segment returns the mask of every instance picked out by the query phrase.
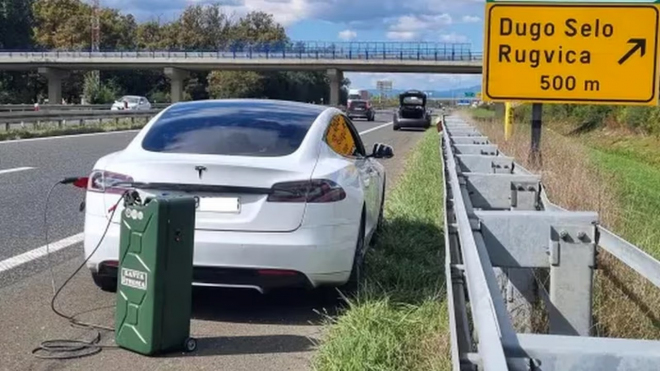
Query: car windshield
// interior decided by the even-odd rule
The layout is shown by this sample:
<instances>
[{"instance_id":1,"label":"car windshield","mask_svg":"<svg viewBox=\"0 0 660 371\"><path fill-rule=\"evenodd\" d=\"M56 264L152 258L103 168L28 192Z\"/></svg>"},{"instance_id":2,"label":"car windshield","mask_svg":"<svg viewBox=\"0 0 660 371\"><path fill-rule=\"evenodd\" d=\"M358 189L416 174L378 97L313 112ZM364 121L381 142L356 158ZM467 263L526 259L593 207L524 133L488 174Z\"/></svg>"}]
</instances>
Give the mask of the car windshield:
<instances>
[{"instance_id":1,"label":"car windshield","mask_svg":"<svg viewBox=\"0 0 660 371\"><path fill-rule=\"evenodd\" d=\"M214 102L212 103L195 103L171 107L157 120L144 137L142 145L145 150L157 152L265 157L285 156L295 152L299 147L312 124L322 111L320 107L296 104L260 102L252 105L244 102Z\"/></svg>"},{"instance_id":2,"label":"car windshield","mask_svg":"<svg viewBox=\"0 0 660 371\"><path fill-rule=\"evenodd\" d=\"M125 96L119 99L120 103L121 102L125 101L129 103L138 103L139 99L138 97L130 96Z\"/></svg>"},{"instance_id":3,"label":"car windshield","mask_svg":"<svg viewBox=\"0 0 660 371\"><path fill-rule=\"evenodd\" d=\"M350 100L361 99L362 97L358 94L350 94L349 96L348 94L348 99Z\"/></svg>"},{"instance_id":4,"label":"car windshield","mask_svg":"<svg viewBox=\"0 0 660 371\"><path fill-rule=\"evenodd\" d=\"M417 96L405 96L402 101L403 101L404 104L417 105L421 105L423 104L423 100L421 97Z\"/></svg>"}]
</instances>

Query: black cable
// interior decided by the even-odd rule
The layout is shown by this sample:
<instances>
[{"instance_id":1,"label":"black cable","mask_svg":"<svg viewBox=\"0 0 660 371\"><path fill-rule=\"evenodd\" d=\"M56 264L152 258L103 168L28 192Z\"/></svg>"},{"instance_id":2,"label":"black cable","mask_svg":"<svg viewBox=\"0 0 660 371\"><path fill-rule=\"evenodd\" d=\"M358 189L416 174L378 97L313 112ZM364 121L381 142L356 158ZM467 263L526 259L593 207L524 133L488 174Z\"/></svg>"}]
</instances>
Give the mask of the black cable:
<instances>
[{"instance_id":1,"label":"black cable","mask_svg":"<svg viewBox=\"0 0 660 371\"><path fill-rule=\"evenodd\" d=\"M49 201L53 191L57 186L61 184L66 184L61 181L52 185L52 186L47 194L44 211L44 221L43 219L45 241L47 264L48 264L51 278L51 282L53 291L54 296L56 291L55 285L55 281L50 254L49 245L49 231L47 219L48 215L48 209Z\"/></svg>"},{"instance_id":2,"label":"black cable","mask_svg":"<svg viewBox=\"0 0 660 371\"><path fill-rule=\"evenodd\" d=\"M86 264L93 255L100 247L108 231L117 208L128 192L127 190L119 199L112 209L108 222L102 235L96 246L89 255L80 265L64 282L54 294L51 300L51 310L59 316L67 320L74 327L91 329L96 332L95 338L90 341L60 339L48 340L44 341L36 348L31 351L35 357L43 359L66 359L79 358L99 353L104 348L117 348L117 346L108 346L100 345L101 335L99 330L114 331L114 328L79 321L72 316L67 315L57 310L55 306L55 302L61 291ZM58 184L70 184L79 178L67 178L55 184L51 189L51 192ZM45 230L48 231L47 218L47 213L44 217L45 226ZM42 352L46 352L51 354L45 355L39 354ZM47 200L47 203L50 196L50 191Z\"/></svg>"}]
</instances>

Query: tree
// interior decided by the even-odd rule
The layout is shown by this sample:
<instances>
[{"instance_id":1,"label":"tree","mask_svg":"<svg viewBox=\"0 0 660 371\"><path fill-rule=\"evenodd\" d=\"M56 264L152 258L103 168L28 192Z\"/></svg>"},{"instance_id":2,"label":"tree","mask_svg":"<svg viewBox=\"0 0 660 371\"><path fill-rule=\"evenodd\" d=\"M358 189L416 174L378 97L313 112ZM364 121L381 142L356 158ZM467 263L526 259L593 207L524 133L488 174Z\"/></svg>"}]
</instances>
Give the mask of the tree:
<instances>
[{"instance_id":1,"label":"tree","mask_svg":"<svg viewBox=\"0 0 660 371\"><path fill-rule=\"evenodd\" d=\"M232 98L246 98L263 96L263 87L264 79L261 73L250 71L214 71L209 74L207 91L210 97L215 99Z\"/></svg>"},{"instance_id":2,"label":"tree","mask_svg":"<svg viewBox=\"0 0 660 371\"><path fill-rule=\"evenodd\" d=\"M123 13L116 9L104 8L100 10L101 50L127 50L131 49L215 51L233 46L248 45L273 51L291 44L283 27L275 21L272 15L260 11L252 12L240 18L228 13L218 4L188 6L174 22L161 23L157 18L139 24L133 15ZM91 50L91 5L81 0L0 0L0 48L26 48ZM185 99L195 99L241 97L265 97L316 102L328 100L328 79L323 72L293 72L275 71L269 72L221 71L209 73L194 71L186 82L184 94ZM161 70L128 71L110 70L101 72L101 81L94 86L81 71L72 71L69 77L63 81L63 96L68 101L77 101L84 94L90 102L111 101L121 94L145 95L160 100L169 99L169 83ZM35 72L0 72L0 87L10 93L0 92L0 103L26 103L46 94L46 79Z\"/></svg>"},{"instance_id":3,"label":"tree","mask_svg":"<svg viewBox=\"0 0 660 371\"><path fill-rule=\"evenodd\" d=\"M64 49L89 50L91 43L91 18L92 10L90 6L81 2L80 0L35 0L32 8L34 20L34 25L33 29L34 37L34 41L37 46L49 49Z\"/></svg>"},{"instance_id":4,"label":"tree","mask_svg":"<svg viewBox=\"0 0 660 371\"><path fill-rule=\"evenodd\" d=\"M102 83L90 74L86 74L84 82L84 95L85 99L88 104L105 104L114 102L118 94L117 95L118 88L113 82Z\"/></svg>"},{"instance_id":5,"label":"tree","mask_svg":"<svg viewBox=\"0 0 660 371\"><path fill-rule=\"evenodd\" d=\"M0 48L5 49L25 49L30 47L32 39L32 0L0 0L0 9L3 9L0 13Z\"/></svg>"}]
</instances>

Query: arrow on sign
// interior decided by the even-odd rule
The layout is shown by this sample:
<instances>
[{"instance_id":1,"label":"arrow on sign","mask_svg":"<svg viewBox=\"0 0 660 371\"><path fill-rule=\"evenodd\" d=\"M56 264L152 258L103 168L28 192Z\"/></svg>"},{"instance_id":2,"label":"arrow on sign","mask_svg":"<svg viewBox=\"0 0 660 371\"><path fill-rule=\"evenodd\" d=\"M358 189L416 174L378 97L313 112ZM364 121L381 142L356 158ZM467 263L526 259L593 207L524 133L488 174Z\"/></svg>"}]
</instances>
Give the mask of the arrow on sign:
<instances>
[{"instance_id":1,"label":"arrow on sign","mask_svg":"<svg viewBox=\"0 0 660 371\"><path fill-rule=\"evenodd\" d=\"M640 50L640 57L644 57L646 50L646 39L638 39L632 38L628 40L628 44L633 44L633 47L623 56L621 58L618 62L620 65L624 63L638 50Z\"/></svg>"}]
</instances>

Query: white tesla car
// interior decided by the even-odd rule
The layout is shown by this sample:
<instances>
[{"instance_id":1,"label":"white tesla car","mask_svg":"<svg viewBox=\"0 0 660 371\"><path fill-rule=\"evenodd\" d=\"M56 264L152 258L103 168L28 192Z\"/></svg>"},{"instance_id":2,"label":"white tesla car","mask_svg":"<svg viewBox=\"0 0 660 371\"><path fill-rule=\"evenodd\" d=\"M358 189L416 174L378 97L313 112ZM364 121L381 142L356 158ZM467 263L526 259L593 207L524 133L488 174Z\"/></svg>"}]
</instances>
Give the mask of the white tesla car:
<instances>
[{"instance_id":1,"label":"white tesla car","mask_svg":"<svg viewBox=\"0 0 660 371\"><path fill-rule=\"evenodd\" d=\"M177 103L162 111L145 126L125 149L98 159L89 178L86 195L84 244L86 259L99 242L111 214L110 210L126 190L119 182L162 183L162 189L137 191L151 195L175 194L182 186L200 198L197 208L194 254L194 285L249 288L263 292L269 289L287 286L342 286L353 289L358 281L366 249L381 223L385 185L385 168L375 159L393 157L392 148L378 143L367 153L356 129L344 113L335 108L286 101L247 100L211 100ZM95 283L105 291L116 291L116 283L121 207L120 202L107 234L87 264ZM223 186L223 193L206 193L202 186Z\"/></svg>"}]
</instances>

